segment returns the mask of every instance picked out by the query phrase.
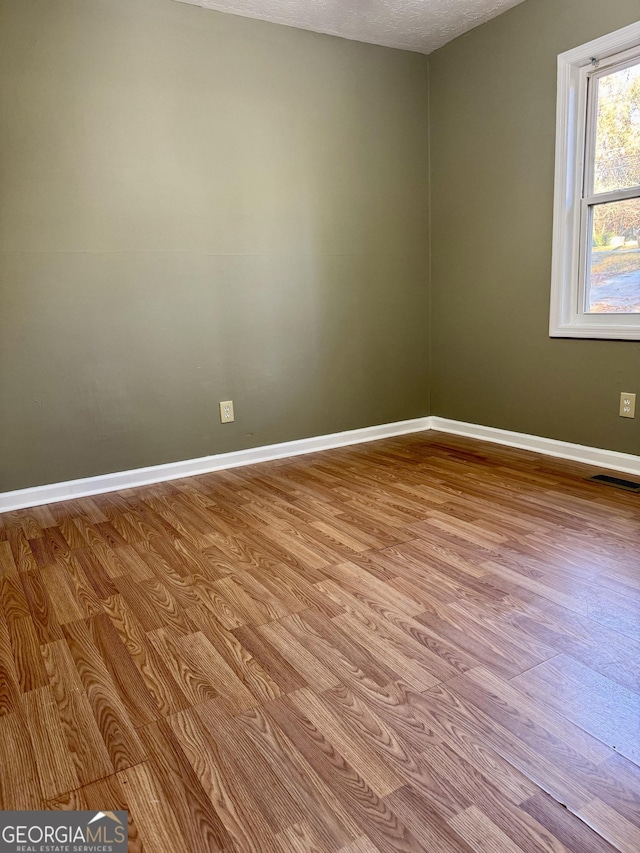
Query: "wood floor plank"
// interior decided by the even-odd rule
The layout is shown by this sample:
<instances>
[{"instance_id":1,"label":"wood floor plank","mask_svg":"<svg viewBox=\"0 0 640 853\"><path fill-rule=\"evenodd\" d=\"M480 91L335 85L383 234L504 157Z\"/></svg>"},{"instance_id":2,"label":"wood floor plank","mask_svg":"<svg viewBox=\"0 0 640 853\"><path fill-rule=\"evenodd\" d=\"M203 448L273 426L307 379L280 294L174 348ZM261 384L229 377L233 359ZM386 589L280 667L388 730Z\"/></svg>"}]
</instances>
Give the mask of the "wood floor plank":
<instances>
[{"instance_id":1,"label":"wood floor plank","mask_svg":"<svg viewBox=\"0 0 640 853\"><path fill-rule=\"evenodd\" d=\"M104 603L105 610L126 649L130 659L141 675L147 689L161 715L166 716L189 707L190 702L169 669L145 632L142 625L128 607L123 597L118 594L106 599Z\"/></svg>"},{"instance_id":2,"label":"wood floor plank","mask_svg":"<svg viewBox=\"0 0 640 853\"><path fill-rule=\"evenodd\" d=\"M452 828L468 843L471 848L479 853L514 853L529 853L526 849L516 844L503 832L485 816L482 811L475 806L471 807L448 821ZM534 848L529 848L530 852Z\"/></svg>"},{"instance_id":3,"label":"wood floor plank","mask_svg":"<svg viewBox=\"0 0 640 853\"><path fill-rule=\"evenodd\" d=\"M60 625L54 612L52 603L43 581L42 575L39 568L20 573L20 577L33 625L40 643L47 643L64 638Z\"/></svg>"},{"instance_id":4,"label":"wood floor plank","mask_svg":"<svg viewBox=\"0 0 640 853\"><path fill-rule=\"evenodd\" d=\"M112 682L134 727L139 727L158 718L158 709L141 674L133 662L113 623L105 613L86 620L90 636L108 672Z\"/></svg>"},{"instance_id":5,"label":"wood floor plank","mask_svg":"<svg viewBox=\"0 0 640 853\"><path fill-rule=\"evenodd\" d=\"M64 731L52 690L48 687L42 687L24 694L22 698L22 705L26 726L33 744L33 750L43 800L50 799L79 786L79 780L70 754L67 747Z\"/></svg>"},{"instance_id":6,"label":"wood floor plank","mask_svg":"<svg viewBox=\"0 0 640 853\"><path fill-rule=\"evenodd\" d=\"M544 827L572 853L614 853L615 848L585 822L572 814L543 792L540 792L522 804L522 808L540 824Z\"/></svg>"},{"instance_id":7,"label":"wood floor plank","mask_svg":"<svg viewBox=\"0 0 640 853\"><path fill-rule=\"evenodd\" d=\"M212 614L222 627L228 630L241 627L246 623L242 615L231 605L218 588L215 581L205 575L195 572L192 577L194 588L201 602Z\"/></svg>"},{"instance_id":8,"label":"wood floor plank","mask_svg":"<svg viewBox=\"0 0 640 853\"><path fill-rule=\"evenodd\" d=\"M101 563L90 549L85 547L80 547L73 550L72 558L79 566L82 570L86 581L90 584L98 599L103 600L119 592Z\"/></svg>"},{"instance_id":9,"label":"wood floor plank","mask_svg":"<svg viewBox=\"0 0 640 853\"><path fill-rule=\"evenodd\" d=\"M420 624L398 612L378 611L364 604L355 597L340 589L338 585L331 581L316 584L316 587L324 592L345 609L345 615L333 619L338 624L347 624L354 635L361 637L368 647L375 647L383 656L388 658L389 665L398 671L399 662L402 661L402 668L407 674L399 673L407 683L412 683L418 690L426 689L436 683L447 680L459 674L459 669L454 667L437 654L432 654L428 646L418 641L410 629L412 628L421 635Z\"/></svg>"},{"instance_id":10,"label":"wood floor plank","mask_svg":"<svg viewBox=\"0 0 640 853\"><path fill-rule=\"evenodd\" d=\"M32 538L27 538L28 544L37 566L42 569L50 565L54 562L55 558L49 546L48 541L41 536L36 536ZM24 535L27 535L26 530Z\"/></svg>"},{"instance_id":11,"label":"wood floor plank","mask_svg":"<svg viewBox=\"0 0 640 853\"><path fill-rule=\"evenodd\" d=\"M108 670L84 622L70 622L63 626L68 645L103 740L106 746L114 769L118 771L142 762L147 757Z\"/></svg>"},{"instance_id":12,"label":"wood floor plank","mask_svg":"<svg viewBox=\"0 0 640 853\"><path fill-rule=\"evenodd\" d=\"M219 700L212 700L193 709L202 723L214 736L221 755L235 776L249 793L251 801L275 833L303 820L305 815L302 806L298 801L293 790L287 786L254 743L245 733Z\"/></svg>"},{"instance_id":13,"label":"wood floor plank","mask_svg":"<svg viewBox=\"0 0 640 853\"><path fill-rule=\"evenodd\" d=\"M371 709L393 727L393 731L409 745L415 753L428 755L432 745L441 746L446 743L449 751L454 752L461 764L468 765L493 782L512 803L519 804L533 796L539 789L521 770L505 758L484 739L481 732L475 732L473 722L465 728L459 722L462 717L458 713L449 715L437 713L438 704L431 705L424 698L432 693L417 694L403 687L399 689L389 686L386 693L376 695L369 693L363 695ZM337 689L324 694L342 703L345 714L350 715L348 693ZM445 812L452 807L450 793L441 805ZM411 778L412 786L423 789L419 779ZM453 811L459 804L459 798L453 797ZM426 790L434 787L434 780L430 779Z\"/></svg>"},{"instance_id":14,"label":"wood floor plank","mask_svg":"<svg viewBox=\"0 0 640 853\"><path fill-rule=\"evenodd\" d=\"M19 678L16 668L8 629L4 615L0 611L0 716L17 711L19 707L19 697L20 693Z\"/></svg>"},{"instance_id":15,"label":"wood floor plank","mask_svg":"<svg viewBox=\"0 0 640 853\"><path fill-rule=\"evenodd\" d=\"M339 678L289 632L283 623L277 621L256 628L256 632L266 640L290 665L305 683L319 691L339 685Z\"/></svg>"},{"instance_id":16,"label":"wood floor plank","mask_svg":"<svg viewBox=\"0 0 640 853\"><path fill-rule=\"evenodd\" d=\"M486 744L506 761L511 764L539 787L553 796L561 803L577 808L592 799L589 790L579 783L573 774L576 768L584 766L586 773L592 773L596 768L562 742L553 740L549 743L549 734L524 718L520 721L522 727L515 731L501 723L510 722L509 718L498 722L455 692L439 685L423 694L408 694L410 705L428 722L432 719L443 728L453 725L466 731ZM520 731L526 737L525 741L519 735ZM572 770L567 769L568 763Z\"/></svg>"},{"instance_id":17,"label":"wood floor plank","mask_svg":"<svg viewBox=\"0 0 640 853\"><path fill-rule=\"evenodd\" d=\"M30 617L12 620L7 627L13 653L15 668L21 689L25 692L48 685L47 675L43 664L42 657L37 635Z\"/></svg>"},{"instance_id":18,"label":"wood floor plank","mask_svg":"<svg viewBox=\"0 0 640 853\"><path fill-rule=\"evenodd\" d=\"M26 537L21 528L9 528L6 532L8 541L10 545L16 569L20 572L36 569L37 565L30 548Z\"/></svg>"},{"instance_id":19,"label":"wood floor plank","mask_svg":"<svg viewBox=\"0 0 640 853\"><path fill-rule=\"evenodd\" d=\"M114 773L114 769L71 654L66 641L56 641L43 647L42 651L52 693L56 703L66 743L67 751L72 760L80 785L84 786Z\"/></svg>"},{"instance_id":20,"label":"wood floor plank","mask_svg":"<svg viewBox=\"0 0 640 853\"><path fill-rule=\"evenodd\" d=\"M319 611L308 610L298 614L294 614L285 620L286 626L295 626L299 636L304 636L308 642L310 637L312 646L328 648L331 660L340 655L349 663L347 668L351 673L355 669L382 686L399 678L398 673L377 656L375 652L353 638L348 627L346 629L337 623L341 616L328 621ZM304 631L299 633L298 626L304 624ZM300 615L300 622L296 621L296 615Z\"/></svg>"},{"instance_id":21,"label":"wood floor plank","mask_svg":"<svg viewBox=\"0 0 640 853\"><path fill-rule=\"evenodd\" d=\"M276 595L280 597L288 613L300 612L305 609L314 608L320 610L330 617L337 615L342 612L342 608L327 599L326 595L322 594L313 583L309 582L303 574L287 564L277 563L275 567L267 572L251 568L247 569L248 573L259 577L263 585L267 587Z\"/></svg>"},{"instance_id":22,"label":"wood floor plank","mask_svg":"<svg viewBox=\"0 0 640 853\"><path fill-rule=\"evenodd\" d=\"M453 828L449 825L440 811L432 801L415 790L410 785L406 785L386 798L388 805L406 824L420 841L423 850L441 853L469 853L473 850Z\"/></svg>"},{"instance_id":23,"label":"wood floor plank","mask_svg":"<svg viewBox=\"0 0 640 853\"><path fill-rule=\"evenodd\" d=\"M110 575L113 579L120 578L125 574L127 578L137 582L148 580L154 577L153 569L142 557L135 546L120 545L112 549L103 546L102 551L105 558L104 562Z\"/></svg>"},{"instance_id":24,"label":"wood floor plank","mask_svg":"<svg viewBox=\"0 0 640 853\"><path fill-rule=\"evenodd\" d=\"M254 708L237 718L238 722L276 772L288 780L297 792L297 799L305 810L306 820L329 850L340 850L359 835L360 829L349 816L331 788L324 782L286 735L267 715L262 708Z\"/></svg>"},{"instance_id":25,"label":"wood floor plank","mask_svg":"<svg viewBox=\"0 0 640 853\"><path fill-rule=\"evenodd\" d=\"M327 853L327 847L324 846L311 827L305 823L301 822L288 827L277 835L278 849L285 853Z\"/></svg>"},{"instance_id":26,"label":"wood floor plank","mask_svg":"<svg viewBox=\"0 0 640 853\"><path fill-rule=\"evenodd\" d=\"M151 761L145 762L121 771L117 775L121 784L126 790L127 805L139 831L145 853L164 853L168 850L177 853L192 853L182 832L173 808L163 795L160 772Z\"/></svg>"},{"instance_id":27,"label":"wood floor plank","mask_svg":"<svg viewBox=\"0 0 640 853\"><path fill-rule=\"evenodd\" d=\"M283 700L276 700L268 705L267 710L275 724L284 730L323 780L337 793L351 817L367 834L381 851L420 851L420 843L411 831L389 807L384 799L379 798L359 775L306 716L293 708L291 704Z\"/></svg>"},{"instance_id":28,"label":"wood floor plank","mask_svg":"<svg viewBox=\"0 0 640 853\"><path fill-rule=\"evenodd\" d=\"M598 767L599 773L588 780L588 786L594 797L604 802L640 828L640 767L620 755L616 755Z\"/></svg>"},{"instance_id":29,"label":"wood floor plank","mask_svg":"<svg viewBox=\"0 0 640 853\"><path fill-rule=\"evenodd\" d=\"M325 574L340 585L344 589L357 596L365 596L365 603L370 600L376 601L380 606L385 606L403 612L409 616L413 616L421 612L424 608L419 600L398 590L389 584L381 581L365 569L353 562L344 562L339 564L325 567Z\"/></svg>"},{"instance_id":30,"label":"wood floor plank","mask_svg":"<svg viewBox=\"0 0 640 853\"><path fill-rule=\"evenodd\" d=\"M507 621L519 630L539 639L547 645L574 658L604 676L630 689L640 692L640 643L603 626L596 622L550 602L546 602L537 607L530 602L526 603L510 598L509 604L498 618Z\"/></svg>"},{"instance_id":31,"label":"wood floor plank","mask_svg":"<svg viewBox=\"0 0 640 853\"><path fill-rule=\"evenodd\" d=\"M334 619L334 624L338 625L352 640L365 649L381 664L387 667L394 673L396 678L405 682L417 690L424 690L436 684L440 681L420 659L406 654L408 643L404 644L390 641L390 631L386 632L374 620L370 620L366 623L360 618L345 614Z\"/></svg>"},{"instance_id":32,"label":"wood floor plank","mask_svg":"<svg viewBox=\"0 0 640 853\"><path fill-rule=\"evenodd\" d=\"M9 623L17 619L28 618L30 614L20 579L17 571L8 573L0 578L0 606L6 618Z\"/></svg>"},{"instance_id":33,"label":"wood floor plank","mask_svg":"<svg viewBox=\"0 0 640 853\"><path fill-rule=\"evenodd\" d=\"M218 692L213 683L206 660L199 662L197 639L192 649L191 657L185 657L185 651L178 643L183 636L169 628L150 631L147 635L156 652L161 659L172 680L179 685L181 691L188 700L188 707L196 705L218 696ZM185 650L189 656L189 646Z\"/></svg>"},{"instance_id":34,"label":"wood floor plank","mask_svg":"<svg viewBox=\"0 0 640 853\"><path fill-rule=\"evenodd\" d=\"M379 848L375 847L368 837L362 835L360 838L348 845L342 848L341 849L340 853L379 853Z\"/></svg>"},{"instance_id":35,"label":"wood floor plank","mask_svg":"<svg viewBox=\"0 0 640 853\"><path fill-rule=\"evenodd\" d=\"M640 847L640 828L633 824L608 805L598 800L594 800L579 810L578 814L596 833L608 841L622 853L636 853Z\"/></svg>"},{"instance_id":36,"label":"wood floor plank","mask_svg":"<svg viewBox=\"0 0 640 853\"><path fill-rule=\"evenodd\" d=\"M178 647L194 670L200 669L209 679L217 693L221 698L221 702L229 708L232 713L241 713L256 704L256 699L207 638L202 632L196 632L178 640Z\"/></svg>"},{"instance_id":37,"label":"wood floor plank","mask_svg":"<svg viewBox=\"0 0 640 853\"><path fill-rule=\"evenodd\" d=\"M497 720L497 704L510 711L504 717L510 716L515 727L518 723L517 718L527 718L531 724L539 726L551 735L558 744L565 743L571 746L575 751L597 765L613 756L602 741L586 732L584 728L566 720L566 715L547 708L546 695L541 693L531 699L522 688L524 682L519 677L506 681L487 670L477 668L447 684L450 688L469 698L479 707L491 708ZM546 672L550 667L556 668L552 662L547 662L543 665Z\"/></svg>"},{"instance_id":38,"label":"wood floor plank","mask_svg":"<svg viewBox=\"0 0 640 853\"><path fill-rule=\"evenodd\" d=\"M265 600L259 591L250 587L242 577L241 573L236 573L214 583L218 592L230 607L239 614L245 625L260 625L283 616L288 615L285 609L273 606L269 600Z\"/></svg>"},{"instance_id":39,"label":"wood floor plank","mask_svg":"<svg viewBox=\"0 0 640 853\"><path fill-rule=\"evenodd\" d=\"M249 853L270 853L277 848L273 832L262 814L251 806L251 796L222 755L215 739L201 719L192 709L170 717L170 724L182 748L236 848Z\"/></svg>"},{"instance_id":40,"label":"wood floor plank","mask_svg":"<svg viewBox=\"0 0 640 853\"><path fill-rule=\"evenodd\" d=\"M517 594L520 590L527 590L577 613L588 617L604 626L617 631L640 642L640 604L625 596L616 594L594 584L584 583L578 584L572 576L563 576L556 572L548 571L536 578L532 578L495 563L487 563L487 581L506 591L513 589Z\"/></svg>"},{"instance_id":41,"label":"wood floor plank","mask_svg":"<svg viewBox=\"0 0 640 853\"><path fill-rule=\"evenodd\" d=\"M306 682L300 674L265 636L249 626L234 629L233 634L241 644L262 666L284 694L306 686Z\"/></svg>"},{"instance_id":42,"label":"wood floor plank","mask_svg":"<svg viewBox=\"0 0 640 853\"><path fill-rule=\"evenodd\" d=\"M112 775L80 788L67 792L46 802L45 807L52 810L74 811L78 810L85 811L118 811L122 810L127 811L128 825L128 853L144 853L141 837L131 813L126 794L126 787L118 776Z\"/></svg>"},{"instance_id":43,"label":"wood floor plank","mask_svg":"<svg viewBox=\"0 0 640 853\"><path fill-rule=\"evenodd\" d=\"M475 658L476 662L508 678L523 672L555 653L551 650L541 656L532 657L529 652L506 642L499 630L495 630L488 620L481 621L453 608L439 606L434 601L428 601L429 609L416 617L417 621L424 625L429 631L454 645L463 653Z\"/></svg>"},{"instance_id":44,"label":"wood floor plank","mask_svg":"<svg viewBox=\"0 0 640 853\"><path fill-rule=\"evenodd\" d=\"M256 704L257 700L224 660L204 634L200 631L180 636L168 630L152 632L153 642L173 676L193 706L221 695L225 703L237 714Z\"/></svg>"},{"instance_id":45,"label":"wood floor plank","mask_svg":"<svg viewBox=\"0 0 640 853\"><path fill-rule=\"evenodd\" d=\"M513 682L538 697L560 715L583 729L635 763L640 765L640 693L630 690L595 672L583 664L563 654L515 678Z\"/></svg>"},{"instance_id":46,"label":"wood floor plank","mask_svg":"<svg viewBox=\"0 0 640 853\"><path fill-rule=\"evenodd\" d=\"M156 768L158 782L161 788L161 799L170 803L181 834L190 853L206 853L224 850L232 846L232 841L169 724L163 720L144 726L140 731L141 739Z\"/></svg>"},{"instance_id":47,"label":"wood floor plank","mask_svg":"<svg viewBox=\"0 0 640 853\"><path fill-rule=\"evenodd\" d=\"M187 616L195 631L201 631L241 682L245 685L257 700L265 702L278 697L281 693L280 687L261 664L233 633L224 629L206 608L197 606L186 611Z\"/></svg>"},{"instance_id":48,"label":"wood floor plank","mask_svg":"<svg viewBox=\"0 0 640 853\"><path fill-rule=\"evenodd\" d=\"M564 853L562 844L548 830L526 811L511 803L499 788L490 780L450 749L447 744L437 747L430 746L425 754L428 760L434 762L442 775L450 781L453 786L465 796L473 808L477 808L488 821L513 844L526 851L553 851ZM448 821L456 829L456 819L465 813L464 811ZM471 843L470 839L458 829L457 831ZM578 822L577 818L572 816L574 821Z\"/></svg>"},{"instance_id":49,"label":"wood floor plank","mask_svg":"<svg viewBox=\"0 0 640 853\"><path fill-rule=\"evenodd\" d=\"M58 623L63 626L67 622L73 622L84 617L84 612L75 596L69 580L69 575L62 563L56 560L41 569L42 580L49 595Z\"/></svg>"},{"instance_id":50,"label":"wood floor plank","mask_svg":"<svg viewBox=\"0 0 640 853\"><path fill-rule=\"evenodd\" d=\"M192 586L190 577L174 570L172 562L168 562L145 543L138 543L133 546L135 551L150 568L157 580L165 585L180 608L188 608L198 603L198 597Z\"/></svg>"},{"instance_id":51,"label":"wood floor plank","mask_svg":"<svg viewBox=\"0 0 640 853\"><path fill-rule=\"evenodd\" d=\"M384 797L404 784L404 779L391 768L358 733L346 728L332 706L311 690L300 689L290 695L290 702L309 719L324 736L354 768L376 794L380 797Z\"/></svg>"},{"instance_id":52,"label":"wood floor plank","mask_svg":"<svg viewBox=\"0 0 640 853\"><path fill-rule=\"evenodd\" d=\"M146 632L165 628L165 621L161 610L155 604L148 591L129 574L122 574L113 579L119 594L124 600L127 606L142 625Z\"/></svg>"},{"instance_id":53,"label":"wood floor plank","mask_svg":"<svg viewBox=\"0 0 640 853\"><path fill-rule=\"evenodd\" d=\"M44 800L34 750L34 745L26 726L23 714L18 712L0 715L0 810L11 810L38 809L43 807ZM51 784L51 788L60 787L60 783L54 779Z\"/></svg>"},{"instance_id":54,"label":"wood floor plank","mask_svg":"<svg viewBox=\"0 0 640 853\"><path fill-rule=\"evenodd\" d=\"M71 554L64 560L64 567L69 585L71 587L72 595L80 610L81 617L88 618L100 615L103 611L102 603L97 594L94 587L88 578L84 567L75 554Z\"/></svg>"},{"instance_id":55,"label":"wood floor plank","mask_svg":"<svg viewBox=\"0 0 640 853\"><path fill-rule=\"evenodd\" d=\"M391 729L354 694L335 690L326 692L323 697L339 718L344 718L346 728L354 733L354 737L376 750L394 772L394 779L402 782L395 790L407 783L436 806L442 815L449 816L457 813L470 804L467 797L451 785L449 779L440 772L441 768L431 755L432 738L424 737L423 742L415 746L399 732Z\"/></svg>"}]
</instances>

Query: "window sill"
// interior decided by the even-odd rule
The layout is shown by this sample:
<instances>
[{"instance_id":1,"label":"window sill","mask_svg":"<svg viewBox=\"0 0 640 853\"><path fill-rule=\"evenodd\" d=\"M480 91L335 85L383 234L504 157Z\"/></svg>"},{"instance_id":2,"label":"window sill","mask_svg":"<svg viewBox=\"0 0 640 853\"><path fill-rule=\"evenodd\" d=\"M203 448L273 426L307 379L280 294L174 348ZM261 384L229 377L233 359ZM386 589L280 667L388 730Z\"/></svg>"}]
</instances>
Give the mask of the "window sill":
<instances>
[{"instance_id":1,"label":"window sill","mask_svg":"<svg viewBox=\"0 0 640 853\"><path fill-rule=\"evenodd\" d=\"M566 338L598 339L619 340L640 340L640 323L622 325L611 323L603 323L600 319L596 325L585 322L579 322L552 324L549 331L549 337Z\"/></svg>"}]
</instances>

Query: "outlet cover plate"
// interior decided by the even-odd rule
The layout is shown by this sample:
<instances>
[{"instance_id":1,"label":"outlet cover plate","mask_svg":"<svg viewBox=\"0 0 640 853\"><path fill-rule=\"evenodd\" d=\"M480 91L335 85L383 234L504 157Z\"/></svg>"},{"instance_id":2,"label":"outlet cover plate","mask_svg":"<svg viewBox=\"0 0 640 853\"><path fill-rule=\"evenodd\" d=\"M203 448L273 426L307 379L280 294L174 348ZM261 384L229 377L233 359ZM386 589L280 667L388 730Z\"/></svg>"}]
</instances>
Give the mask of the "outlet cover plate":
<instances>
[{"instance_id":1,"label":"outlet cover plate","mask_svg":"<svg viewBox=\"0 0 640 853\"><path fill-rule=\"evenodd\" d=\"M631 418L635 418L636 398L636 393L631 393L621 392L620 401L620 409L619 411L620 417Z\"/></svg>"},{"instance_id":2,"label":"outlet cover plate","mask_svg":"<svg viewBox=\"0 0 640 853\"><path fill-rule=\"evenodd\" d=\"M222 424L234 422L234 410L233 401L223 401L219 403L220 411L220 420Z\"/></svg>"}]
</instances>

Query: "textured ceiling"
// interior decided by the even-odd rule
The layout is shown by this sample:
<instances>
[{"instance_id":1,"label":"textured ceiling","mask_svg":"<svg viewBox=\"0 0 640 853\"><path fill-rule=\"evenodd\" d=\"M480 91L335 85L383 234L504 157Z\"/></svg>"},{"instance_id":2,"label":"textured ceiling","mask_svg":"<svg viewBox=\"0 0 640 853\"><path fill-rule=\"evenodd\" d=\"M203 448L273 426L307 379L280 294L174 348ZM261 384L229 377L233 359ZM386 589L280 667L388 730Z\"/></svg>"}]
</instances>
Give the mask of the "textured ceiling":
<instances>
[{"instance_id":1,"label":"textured ceiling","mask_svg":"<svg viewBox=\"0 0 640 853\"><path fill-rule=\"evenodd\" d=\"M366 42L425 53L429 53L452 39L523 1L519 0L178 0L191 4L243 16Z\"/></svg>"}]
</instances>

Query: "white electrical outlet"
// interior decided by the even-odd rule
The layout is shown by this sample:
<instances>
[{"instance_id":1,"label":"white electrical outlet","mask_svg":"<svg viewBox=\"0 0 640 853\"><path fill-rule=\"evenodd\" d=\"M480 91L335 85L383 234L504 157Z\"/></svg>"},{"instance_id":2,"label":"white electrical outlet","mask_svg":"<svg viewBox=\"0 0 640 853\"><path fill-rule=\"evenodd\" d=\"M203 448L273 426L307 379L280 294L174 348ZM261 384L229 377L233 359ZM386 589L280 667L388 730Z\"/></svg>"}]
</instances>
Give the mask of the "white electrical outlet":
<instances>
[{"instance_id":1,"label":"white electrical outlet","mask_svg":"<svg viewBox=\"0 0 640 853\"><path fill-rule=\"evenodd\" d=\"M622 392L620 396L620 408L619 413L621 417L630 418L635 418L636 397L636 393L630 393Z\"/></svg>"},{"instance_id":2,"label":"white electrical outlet","mask_svg":"<svg viewBox=\"0 0 640 853\"><path fill-rule=\"evenodd\" d=\"M234 412L233 401L224 401L219 403L220 411L220 419L221 423L229 423L234 421Z\"/></svg>"}]
</instances>

